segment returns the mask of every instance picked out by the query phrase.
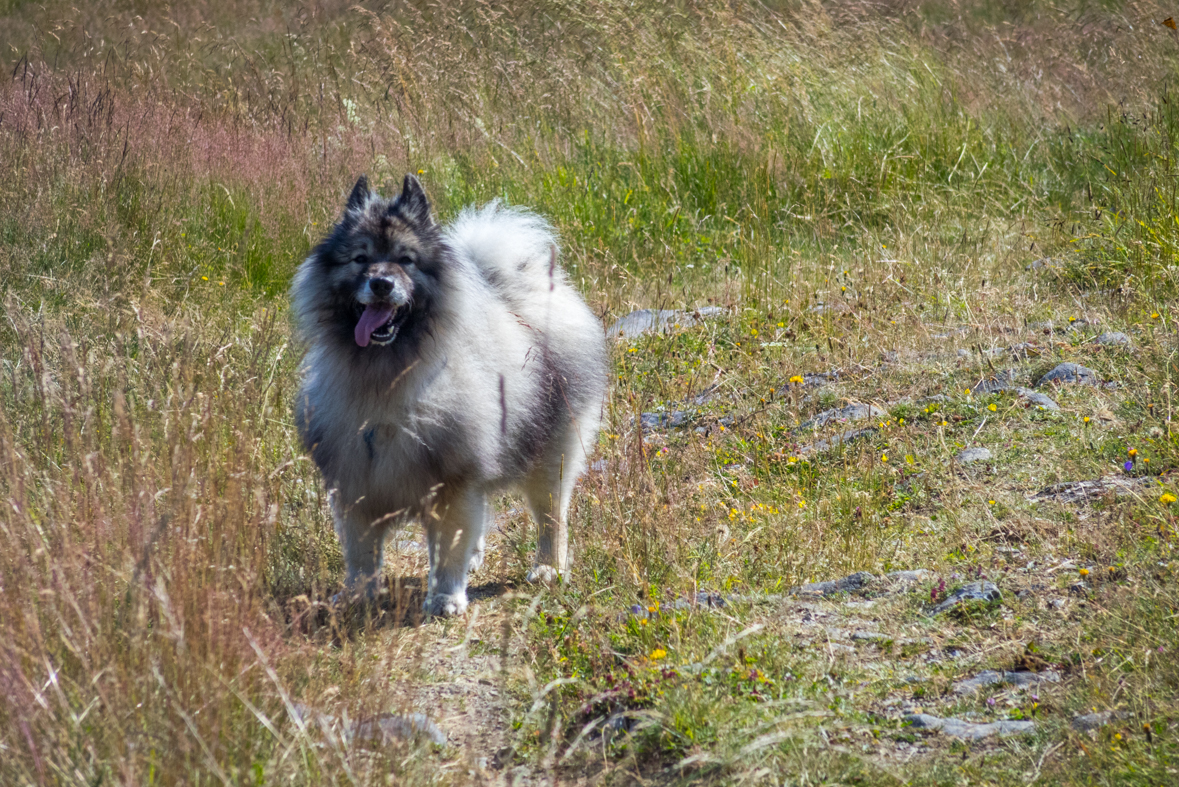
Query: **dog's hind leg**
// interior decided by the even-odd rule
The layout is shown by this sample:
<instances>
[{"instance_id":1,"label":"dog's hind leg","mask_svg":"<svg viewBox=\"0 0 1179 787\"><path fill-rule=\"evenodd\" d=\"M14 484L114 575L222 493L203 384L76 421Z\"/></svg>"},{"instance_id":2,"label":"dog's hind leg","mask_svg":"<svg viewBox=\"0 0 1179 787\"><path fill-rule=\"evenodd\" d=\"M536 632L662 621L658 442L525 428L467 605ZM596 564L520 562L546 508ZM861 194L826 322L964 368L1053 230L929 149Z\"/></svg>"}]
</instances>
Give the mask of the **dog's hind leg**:
<instances>
[{"instance_id":1,"label":"dog's hind leg","mask_svg":"<svg viewBox=\"0 0 1179 787\"><path fill-rule=\"evenodd\" d=\"M425 521L430 564L427 595L424 606L427 614L439 616L459 615L466 610L468 603L466 590L468 570L474 564L481 563L484 541L489 515L489 505L485 494L479 489L466 489L451 495L434 516L427 516Z\"/></svg>"},{"instance_id":2,"label":"dog's hind leg","mask_svg":"<svg viewBox=\"0 0 1179 787\"><path fill-rule=\"evenodd\" d=\"M585 455L571 427L570 438L563 441L566 452L556 454L538 468L525 482L523 490L539 529L535 564L527 576L527 581L549 583L566 576L570 568L569 539L567 516L574 485L585 465Z\"/></svg>"}]
</instances>

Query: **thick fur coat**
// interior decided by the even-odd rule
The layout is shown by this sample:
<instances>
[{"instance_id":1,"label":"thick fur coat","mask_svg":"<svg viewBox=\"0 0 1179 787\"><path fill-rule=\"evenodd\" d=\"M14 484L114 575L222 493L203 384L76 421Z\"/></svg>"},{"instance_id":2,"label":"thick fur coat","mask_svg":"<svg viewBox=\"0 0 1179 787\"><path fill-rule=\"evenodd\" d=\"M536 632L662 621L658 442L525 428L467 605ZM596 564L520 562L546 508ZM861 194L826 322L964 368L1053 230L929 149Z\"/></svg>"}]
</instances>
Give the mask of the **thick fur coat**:
<instances>
[{"instance_id":1,"label":"thick fur coat","mask_svg":"<svg viewBox=\"0 0 1179 787\"><path fill-rule=\"evenodd\" d=\"M363 176L357 183L336 226L300 266L291 291L300 332L308 348L295 412L300 432L330 491L336 530L343 545L349 592L372 596L377 586L385 536L394 527L415 519L425 526L430 562L425 609L432 614L458 614L466 608L467 570L481 563L485 532L491 520L489 495L511 487L522 491L539 526L538 549L530 580L551 581L569 569L567 514L573 487L595 445L607 379L607 359L602 326L567 280L558 262L557 240L550 226L534 213L493 203L465 210L447 228L436 224L420 182L407 175L401 195L389 200L371 191Z\"/></svg>"}]
</instances>

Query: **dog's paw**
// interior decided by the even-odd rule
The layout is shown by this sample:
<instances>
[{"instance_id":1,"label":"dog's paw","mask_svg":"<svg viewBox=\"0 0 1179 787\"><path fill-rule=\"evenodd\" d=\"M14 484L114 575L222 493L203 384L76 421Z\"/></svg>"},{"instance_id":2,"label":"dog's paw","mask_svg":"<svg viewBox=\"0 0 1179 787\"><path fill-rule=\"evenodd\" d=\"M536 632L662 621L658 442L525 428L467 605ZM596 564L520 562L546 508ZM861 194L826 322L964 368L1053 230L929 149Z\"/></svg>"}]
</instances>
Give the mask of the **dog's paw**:
<instances>
[{"instance_id":1,"label":"dog's paw","mask_svg":"<svg viewBox=\"0 0 1179 787\"><path fill-rule=\"evenodd\" d=\"M544 584L550 586L567 581L567 572L564 574L554 567L546 564L538 564L533 567L526 576L526 581L533 584Z\"/></svg>"},{"instance_id":2,"label":"dog's paw","mask_svg":"<svg viewBox=\"0 0 1179 787\"><path fill-rule=\"evenodd\" d=\"M446 595L441 594L428 596L424 603L424 611L428 616L447 617L456 616L464 614L468 606L468 602L465 592Z\"/></svg>"}]
</instances>

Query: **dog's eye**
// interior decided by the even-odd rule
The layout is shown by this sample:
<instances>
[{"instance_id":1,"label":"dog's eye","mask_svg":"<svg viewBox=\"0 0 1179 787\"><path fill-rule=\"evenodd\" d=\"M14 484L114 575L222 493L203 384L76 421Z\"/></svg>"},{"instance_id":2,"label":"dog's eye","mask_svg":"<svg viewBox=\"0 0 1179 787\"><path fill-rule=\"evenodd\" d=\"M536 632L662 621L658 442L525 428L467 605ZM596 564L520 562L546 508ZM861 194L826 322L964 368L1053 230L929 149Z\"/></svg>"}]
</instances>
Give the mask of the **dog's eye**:
<instances>
[{"instance_id":1,"label":"dog's eye","mask_svg":"<svg viewBox=\"0 0 1179 787\"><path fill-rule=\"evenodd\" d=\"M403 267L413 265L414 263L414 259L407 255L403 255L397 259L397 264Z\"/></svg>"},{"instance_id":2,"label":"dog's eye","mask_svg":"<svg viewBox=\"0 0 1179 787\"><path fill-rule=\"evenodd\" d=\"M368 256L364 254L356 255L352 260L352 262L361 265L367 264L369 260Z\"/></svg>"}]
</instances>

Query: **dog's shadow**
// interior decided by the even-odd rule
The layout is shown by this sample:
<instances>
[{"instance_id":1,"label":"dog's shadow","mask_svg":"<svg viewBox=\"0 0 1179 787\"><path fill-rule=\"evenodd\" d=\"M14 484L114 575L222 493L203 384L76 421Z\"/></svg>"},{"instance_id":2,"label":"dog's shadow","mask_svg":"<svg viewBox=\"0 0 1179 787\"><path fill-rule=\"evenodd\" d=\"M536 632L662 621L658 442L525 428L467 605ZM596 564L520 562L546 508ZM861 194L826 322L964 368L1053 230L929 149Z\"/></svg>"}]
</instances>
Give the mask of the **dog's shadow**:
<instances>
[{"instance_id":1,"label":"dog's shadow","mask_svg":"<svg viewBox=\"0 0 1179 787\"><path fill-rule=\"evenodd\" d=\"M334 641L350 640L360 634L382 629L416 628L438 620L424 613L423 606L426 594L424 581L419 577L396 577L388 579L376 600L364 602L348 601L343 599L314 602L310 594L300 594L281 602L286 612L286 621L291 630L309 636L330 632ZM502 596L513 587L507 582L487 582L468 587L468 599L472 605L481 600Z\"/></svg>"}]
</instances>

